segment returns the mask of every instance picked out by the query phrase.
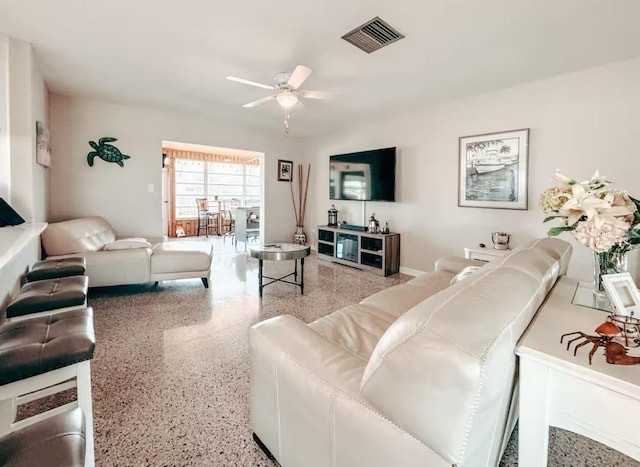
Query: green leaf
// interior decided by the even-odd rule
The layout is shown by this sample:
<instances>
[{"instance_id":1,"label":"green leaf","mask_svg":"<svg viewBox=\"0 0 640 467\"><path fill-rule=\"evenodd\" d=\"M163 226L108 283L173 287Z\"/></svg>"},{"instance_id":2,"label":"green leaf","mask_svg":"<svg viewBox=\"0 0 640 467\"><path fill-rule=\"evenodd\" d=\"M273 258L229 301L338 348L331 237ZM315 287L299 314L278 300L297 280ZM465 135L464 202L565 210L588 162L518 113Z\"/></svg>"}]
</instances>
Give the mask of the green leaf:
<instances>
[{"instance_id":1,"label":"green leaf","mask_svg":"<svg viewBox=\"0 0 640 467\"><path fill-rule=\"evenodd\" d=\"M543 223L551 220L557 218L566 218L566 216L560 215L552 215L554 216L549 216L544 219L543 222Z\"/></svg>"},{"instance_id":2,"label":"green leaf","mask_svg":"<svg viewBox=\"0 0 640 467\"><path fill-rule=\"evenodd\" d=\"M640 200L634 198L630 196L629 197L631 200L635 205L637 210L640 211Z\"/></svg>"},{"instance_id":3,"label":"green leaf","mask_svg":"<svg viewBox=\"0 0 640 467\"><path fill-rule=\"evenodd\" d=\"M629 244L640 244L640 231L635 229L633 229L628 231L627 235L627 239Z\"/></svg>"},{"instance_id":4,"label":"green leaf","mask_svg":"<svg viewBox=\"0 0 640 467\"><path fill-rule=\"evenodd\" d=\"M573 226L568 226L554 227L548 230L547 234L550 236L556 236L562 233L563 232L571 231L575 229L575 225Z\"/></svg>"}]
</instances>

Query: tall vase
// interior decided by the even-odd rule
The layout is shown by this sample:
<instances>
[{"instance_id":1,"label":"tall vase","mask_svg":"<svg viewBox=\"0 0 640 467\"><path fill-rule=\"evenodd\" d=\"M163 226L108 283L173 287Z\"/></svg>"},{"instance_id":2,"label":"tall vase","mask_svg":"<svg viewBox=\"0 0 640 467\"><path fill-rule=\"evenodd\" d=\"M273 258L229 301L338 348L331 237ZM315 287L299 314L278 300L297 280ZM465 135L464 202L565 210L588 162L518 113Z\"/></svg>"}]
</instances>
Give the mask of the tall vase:
<instances>
[{"instance_id":1,"label":"tall vase","mask_svg":"<svg viewBox=\"0 0 640 467\"><path fill-rule=\"evenodd\" d=\"M296 231L294 235L294 243L297 244L302 244L302 245L306 244L306 235L303 230L303 226L299 225L298 227L297 225Z\"/></svg>"},{"instance_id":2,"label":"tall vase","mask_svg":"<svg viewBox=\"0 0 640 467\"><path fill-rule=\"evenodd\" d=\"M600 252L594 252L594 297L606 298L606 293L603 284L601 275L611 274L627 272L627 252L614 251Z\"/></svg>"}]
</instances>

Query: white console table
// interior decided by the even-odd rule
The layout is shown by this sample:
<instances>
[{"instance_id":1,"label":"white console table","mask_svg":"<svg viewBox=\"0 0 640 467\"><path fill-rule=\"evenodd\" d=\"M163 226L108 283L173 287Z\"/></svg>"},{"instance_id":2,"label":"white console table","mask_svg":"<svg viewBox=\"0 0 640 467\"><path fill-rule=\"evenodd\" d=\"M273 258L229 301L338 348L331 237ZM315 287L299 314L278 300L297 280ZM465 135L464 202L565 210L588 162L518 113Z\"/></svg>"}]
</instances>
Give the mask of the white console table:
<instances>
[{"instance_id":1,"label":"white console table","mask_svg":"<svg viewBox=\"0 0 640 467\"><path fill-rule=\"evenodd\" d=\"M590 335L596 335L594 329L607 318L607 312L572 304L572 300L579 282L575 280L565 277L559 280L516 347L516 353L520 358L519 445L519 467L547 466L549 426L559 427L598 441L635 459L640 461L640 431L637 426L640 413L640 366L611 365L606 363L603 348L599 349L593 357L593 364L589 365L588 354L592 346L588 344L578 349L577 356L573 355L574 344L569 352L560 341L560 335L574 331L581 331Z\"/></svg>"},{"instance_id":2,"label":"white console table","mask_svg":"<svg viewBox=\"0 0 640 467\"><path fill-rule=\"evenodd\" d=\"M504 256L512 251L509 249L503 250L499 250L492 248L472 248L464 247L464 255L466 259L469 259L483 261L489 261L497 257Z\"/></svg>"}]
</instances>

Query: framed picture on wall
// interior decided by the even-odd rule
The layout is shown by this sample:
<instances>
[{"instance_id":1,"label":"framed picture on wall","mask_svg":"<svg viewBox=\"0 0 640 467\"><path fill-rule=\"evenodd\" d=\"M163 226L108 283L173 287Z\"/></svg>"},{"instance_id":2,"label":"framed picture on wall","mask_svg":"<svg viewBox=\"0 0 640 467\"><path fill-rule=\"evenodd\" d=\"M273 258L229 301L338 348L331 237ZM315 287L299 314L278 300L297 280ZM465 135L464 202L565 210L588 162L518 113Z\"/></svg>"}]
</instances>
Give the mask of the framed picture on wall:
<instances>
[{"instance_id":1,"label":"framed picture on wall","mask_svg":"<svg viewBox=\"0 0 640 467\"><path fill-rule=\"evenodd\" d=\"M458 206L466 207L493 208L527 210L527 184L529 128L517 130L461 137L459 141L459 181Z\"/></svg>"},{"instance_id":2,"label":"framed picture on wall","mask_svg":"<svg viewBox=\"0 0 640 467\"><path fill-rule=\"evenodd\" d=\"M278 181L292 182L293 178L293 161L282 160L278 159Z\"/></svg>"},{"instance_id":3,"label":"framed picture on wall","mask_svg":"<svg viewBox=\"0 0 640 467\"><path fill-rule=\"evenodd\" d=\"M49 130L42 121L36 121L36 162L41 165L45 167L50 167L51 157L49 142Z\"/></svg>"}]
</instances>

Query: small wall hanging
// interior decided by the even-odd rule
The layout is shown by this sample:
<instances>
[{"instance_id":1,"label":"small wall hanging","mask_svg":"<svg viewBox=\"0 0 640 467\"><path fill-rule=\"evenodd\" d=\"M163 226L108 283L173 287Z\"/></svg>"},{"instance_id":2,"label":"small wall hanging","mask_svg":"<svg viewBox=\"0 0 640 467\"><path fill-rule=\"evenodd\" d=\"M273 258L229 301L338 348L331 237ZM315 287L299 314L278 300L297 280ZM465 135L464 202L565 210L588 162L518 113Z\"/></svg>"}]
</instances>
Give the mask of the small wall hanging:
<instances>
[{"instance_id":1,"label":"small wall hanging","mask_svg":"<svg viewBox=\"0 0 640 467\"><path fill-rule=\"evenodd\" d=\"M36 162L41 165L45 167L50 167L51 157L51 153L49 143L49 131L44 122L40 121L36 121Z\"/></svg>"},{"instance_id":2,"label":"small wall hanging","mask_svg":"<svg viewBox=\"0 0 640 467\"><path fill-rule=\"evenodd\" d=\"M122 154L119 149L112 145L106 143L117 141L117 139L112 137L104 137L99 139L98 145L93 141L89 141L89 145L96 150L87 154L87 161L89 166L93 166L94 160L96 156L105 161L106 162L112 162L117 164L121 167L124 167L124 160L130 159L130 156Z\"/></svg>"}]
</instances>

